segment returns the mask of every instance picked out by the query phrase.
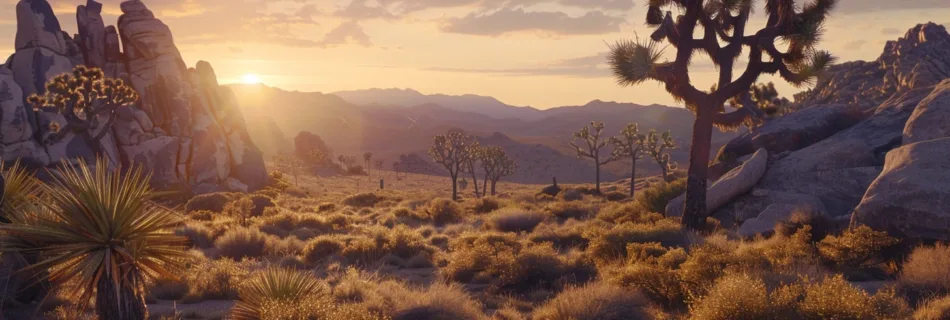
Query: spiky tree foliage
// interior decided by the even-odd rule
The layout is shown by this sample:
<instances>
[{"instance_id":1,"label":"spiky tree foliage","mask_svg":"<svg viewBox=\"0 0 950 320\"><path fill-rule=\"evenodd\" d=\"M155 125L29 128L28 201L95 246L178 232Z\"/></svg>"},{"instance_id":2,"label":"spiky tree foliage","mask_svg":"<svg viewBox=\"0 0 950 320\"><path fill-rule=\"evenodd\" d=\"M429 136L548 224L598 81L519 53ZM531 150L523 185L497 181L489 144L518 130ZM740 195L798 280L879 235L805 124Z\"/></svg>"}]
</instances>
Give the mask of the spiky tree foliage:
<instances>
[{"instance_id":1,"label":"spiky tree foliage","mask_svg":"<svg viewBox=\"0 0 950 320\"><path fill-rule=\"evenodd\" d=\"M724 103L737 96L743 101L748 100L748 91L762 74L776 74L796 86L808 85L835 60L830 53L814 49L822 34L824 21L836 4L838 0L814 0L798 6L794 0L765 0L766 23L763 29L749 33L746 28L753 11L755 0L648 0L647 24L656 28L649 40L623 40L610 47L609 62L620 85L629 86L653 80L663 83L667 91L696 115L693 132L683 223L689 228L700 229L704 227L706 213L705 202L707 168L713 126L723 129L736 129L750 116L760 113L745 102L740 110L724 114ZM707 93L698 89L691 83L689 69L690 63L698 52L708 55L719 71L717 85ZM659 49L659 42L666 42L676 51L673 61L661 61L664 52ZM747 52L747 66L738 77L734 77L734 66L743 51ZM695 37L697 26L701 28L701 37ZM679 14L674 18L672 10Z\"/></svg>"},{"instance_id":2,"label":"spiky tree foliage","mask_svg":"<svg viewBox=\"0 0 950 320\"><path fill-rule=\"evenodd\" d=\"M458 131L451 131L443 135L437 135L434 139L434 145L430 148L429 153L435 162L443 166L449 173L452 183L452 200L458 200L458 184L457 184L459 173L462 172L464 164L468 156L469 148L472 143L471 138Z\"/></svg>"},{"instance_id":3,"label":"spiky tree foliage","mask_svg":"<svg viewBox=\"0 0 950 320\"><path fill-rule=\"evenodd\" d=\"M749 117L742 124L751 129L753 129L762 124L765 119L772 118L783 115L788 112L787 107L792 102L782 96L781 98L772 81L767 83L761 83L754 85L750 89L748 99L742 100L738 97L735 97L729 101L735 107L741 107L746 103L762 112L756 114L759 116Z\"/></svg>"},{"instance_id":4,"label":"spiky tree foliage","mask_svg":"<svg viewBox=\"0 0 950 320\"><path fill-rule=\"evenodd\" d=\"M483 195L487 194L487 185L491 184L490 194L495 196L497 183L502 177L513 175L518 168L518 164L512 159L510 159L502 148L497 146L483 147L479 155L484 172Z\"/></svg>"},{"instance_id":5,"label":"spiky tree foliage","mask_svg":"<svg viewBox=\"0 0 950 320\"><path fill-rule=\"evenodd\" d=\"M601 155L602 149L609 144L609 138L602 137L605 125L601 122L592 121L590 126L586 126L574 134L574 138L569 144L576 149L578 158L589 158L594 162L595 168L595 189L600 194L600 170L601 166L612 162L619 159L611 154ZM579 146L575 141L579 139L583 141L584 145Z\"/></svg>"},{"instance_id":6,"label":"spiky tree foliage","mask_svg":"<svg viewBox=\"0 0 950 320\"><path fill-rule=\"evenodd\" d=\"M51 125L53 133L46 138L46 143L54 143L64 138L68 132L82 136L98 156L102 156L103 152L100 140L109 132L117 116L117 109L131 105L140 98L137 93L132 87L125 84L123 80L107 78L101 69L79 65L74 68L71 73L66 73L55 77L46 84L46 89L44 95L32 94L27 100L35 109L44 108L53 108L63 116L67 123ZM102 118L106 119L104 123Z\"/></svg>"},{"instance_id":7,"label":"spiky tree foliage","mask_svg":"<svg viewBox=\"0 0 950 320\"><path fill-rule=\"evenodd\" d=\"M39 184L43 198L34 210L20 210L8 213L12 223L0 226L0 230L9 237L4 242L3 250L39 255L43 260L29 266L26 270L49 270L48 279L55 283L70 283L72 296L84 309L95 297L98 319L146 319L148 314L144 299L144 286L148 278L177 278L178 271L187 255L184 251L184 238L175 235L171 230L181 222L180 217L149 200L155 195L149 187L150 175L137 168L119 175L101 168L106 168L105 160L98 159L94 169L83 160L75 167L64 161L60 170L54 173L51 184Z\"/></svg>"},{"instance_id":8,"label":"spiky tree foliage","mask_svg":"<svg viewBox=\"0 0 950 320\"><path fill-rule=\"evenodd\" d=\"M478 163L482 160L481 154L483 151L479 142L473 139L470 144L466 147L465 156L463 163L462 171L471 174L474 189L476 197L480 197L484 194L479 192L478 179L476 175L476 171L478 167Z\"/></svg>"},{"instance_id":9,"label":"spiky tree foliage","mask_svg":"<svg viewBox=\"0 0 950 320\"><path fill-rule=\"evenodd\" d=\"M309 298L326 296L329 292L325 284L308 272L288 269L271 267L262 271L242 285L238 290L239 299L231 310L231 318L238 320L254 320L265 319L268 314L274 314L278 310L271 310L272 307L279 306L287 307L300 303Z\"/></svg>"},{"instance_id":10,"label":"spiky tree foliage","mask_svg":"<svg viewBox=\"0 0 950 320\"><path fill-rule=\"evenodd\" d=\"M676 144L670 131L664 132L661 134L656 132L656 130L651 130L643 141L644 153L660 166L664 180L669 181L670 179L668 175L670 171L675 170L676 166L672 161L668 150L676 148Z\"/></svg>"},{"instance_id":11,"label":"spiky tree foliage","mask_svg":"<svg viewBox=\"0 0 950 320\"><path fill-rule=\"evenodd\" d=\"M613 145L612 157L619 159L629 159L632 163L631 168L629 196L633 199L635 192L636 162L643 157L644 153L643 148L645 141L645 135L639 133L638 123L630 123L621 130L621 135L609 138L609 142Z\"/></svg>"},{"instance_id":12,"label":"spiky tree foliage","mask_svg":"<svg viewBox=\"0 0 950 320\"><path fill-rule=\"evenodd\" d=\"M30 207L36 202L40 187L33 174L28 170L17 160L8 166L6 163L0 163L0 171L3 175L2 194L2 207L0 207L0 221L7 223L11 221L6 217L7 213L23 211Z\"/></svg>"}]
</instances>

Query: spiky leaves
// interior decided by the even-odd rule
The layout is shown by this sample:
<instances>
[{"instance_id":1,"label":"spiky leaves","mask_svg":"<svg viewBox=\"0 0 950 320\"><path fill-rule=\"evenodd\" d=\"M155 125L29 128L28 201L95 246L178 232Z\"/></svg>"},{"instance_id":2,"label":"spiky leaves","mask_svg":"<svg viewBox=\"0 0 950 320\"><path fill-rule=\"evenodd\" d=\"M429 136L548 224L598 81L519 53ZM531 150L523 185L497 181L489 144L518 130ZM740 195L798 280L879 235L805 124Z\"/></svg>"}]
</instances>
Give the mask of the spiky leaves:
<instances>
[{"instance_id":1,"label":"spiky leaves","mask_svg":"<svg viewBox=\"0 0 950 320\"><path fill-rule=\"evenodd\" d=\"M326 284L320 281L312 274L307 272L280 268L270 268L262 271L245 283L238 291L239 299L231 311L232 318L236 320L258 320L277 310L269 310L269 306L291 306L311 298L325 296L329 293Z\"/></svg>"},{"instance_id":2,"label":"spiky leaves","mask_svg":"<svg viewBox=\"0 0 950 320\"><path fill-rule=\"evenodd\" d=\"M497 182L503 177L513 175L518 167L517 162L507 156L506 152L501 147L495 146L489 146L480 148L479 157L481 161L482 167L485 172L486 179L485 183L491 183L491 194L494 195ZM482 187L487 189L487 184Z\"/></svg>"},{"instance_id":3,"label":"spiky leaves","mask_svg":"<svg viewBox=\"0 0 950 320\"><path fill-rule=\"evenodd\" d=\"M664 178L668 178L668 172L677 168L670 158L669 150L676 148L676 144L670 131L659 133L655 130L651 130L643 141L643 152L657 163L661 168Z\"/></svg>"},{"instance_id":4,"label":"spiky leaves","mask_svg":"<svg viewBox=\"0 0 950 320\"><path fill-rule=\"evenodd\" d=\"M137 167L122 174L109 172L105 161L97 160L94 168L81 159L76 167L64 161L61 169L53 173L53 181L48 184L39 184L43 197L36 210L18 212L10 217L12 223L0 226L0 231L9 236L2 250L41 255L43 260L27 268L33 270L49 270L49 279L54 282L74 284L72 294L82 306L87 306L96 295L98 314L104 319L121 319L131 314L144 314L143 289L145 278L177 278L177 271L188 256L184 252L184 239L174 234L171 230L182 221L176 214L149 201L154 194L149 186L150 176Z\"/></svg>"},{"instance_id":5,"label":"spiky leaves","mask_svg":"<svg viewBox=\"0 0 950 320\"><path fill-rule=\"evenodd\" d=\"M32 208L32 204L36 202L40 188L39 183L35 180L34 175L30 172L18 160L8 166L6 163L0 163L0 171L3 175L4 181L2 192L2 211L4 222L9 222L7 216L21 212Z\"/></svg>"},{"instance_id":6,"label":"spiky leaves","mask_svg":"<svg viewBox=\"0 0 950 320\"><path fill-rule=\"evenodd\" d=\"M592 121L590 125L584 127L579 131L575 133L570 145L576 150L578 158L590 158L594 163L596 171L595 187L598 192L600 191L600 166L616 161L618 158L610 154L602 156L601 152L604 147L609 144L609 138L603 138L603 132L605 125L601 122ZM578 145L576 140L582 140L585 145Z\"/></svg>"},{"instance_id":7,"label":"spiky leaves","mask_svg":"<svg viewBox=\"0 0 950 320\"><path fill-rule=\"evenodd\" d=\"M631 86L639 84L649 79L660 80L654 69L658 61L663 55L663 50L657 48L658 43L654 41L649 41L637 39L635 40L622 40L609 47L610 51L608 58L608 62L611 67L617 83L622 86Z\"/></svg>"},{"instance_id":8,"label":"spiky leaves","mask_svg":"<svg viewBox=\"0 0 950 320\"><path fill-rule=\"evenodd\" d=\"M643 151L642 147L646 137L645 135L639 133L639 128L637 123L630 123L621 130L621 135L609 138L609 142L613 145L612 154L613 158L630 158L634 161L641 159L643 155Z\"/></svg>"}]
</instances>

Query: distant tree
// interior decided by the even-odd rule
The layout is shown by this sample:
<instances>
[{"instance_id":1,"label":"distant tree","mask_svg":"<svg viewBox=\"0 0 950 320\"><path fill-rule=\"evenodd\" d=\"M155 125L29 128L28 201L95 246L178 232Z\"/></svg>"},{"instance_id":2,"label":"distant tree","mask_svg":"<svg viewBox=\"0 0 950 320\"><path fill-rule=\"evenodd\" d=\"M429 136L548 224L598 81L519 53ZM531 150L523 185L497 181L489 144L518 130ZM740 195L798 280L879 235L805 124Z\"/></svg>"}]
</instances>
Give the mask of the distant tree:
<instances>
[{"instance_id":1,"label":"distant tree","mask_svg":"<svg viewBox=\"0 0 950 320\"><path fill-rule=\"evenodd\" d=\"M34 94L28 97L27 101L34 109L53 108L65 118L66 124L50 123L51 134L44 140L48 144L55 143L65 138L68 133L73 133L82 137L97 156L104 156L101 140L111 129L118 115L118 108L130 106L137 101L139 97L138 93L121 79L106 78L102 69L80 65L73 68L72 73L65 73L55 77L46 83L45 91L42 95Z\"/></svg>"},{"instance_id":2,"label":"distant tree","mask_svg":"<svg viewBox=\"0 0 950 320\"><path fill-rule=\"evenodd\" d=\"M305 161L309 165L315 167L322 166L332 162L333 156L333 151L319 136L308 131L301 131L294 139L294 154L299 158ZM321 157L313 157L314 153L314 150L318 151Z\"/></svg>"},{"instance_id":3,"label":"distant tree","mask_svg":"<svg viewBox=\"0 0 950 320\"><path fill-rule=\"evenodd\" d=\"M277 154L279 155L274 156L274 161L277 165L279 170L284 171L285 168L287 173L288 171L294 179L294 185L299 186L298 180L298 176L300 171L304 164L304 162L296 156L282 153Z\"/></svg>"},{"instance_id":4,"label":"distant tree","mask_svg":"<svg viewBox=\"0 0 950 320\"><path fill-rule=\"evenodd\" d=\"M466 173L470 173L473 181L473 184L476 197L481 197L478 186L478 180L476 176L476 172L478 167L477 163L481 160L480 155L482 151L482 147L480 146L479 142L472 139L471 143L466 146L465 155L463 162L462 171Z\"/></svg>"},{"instance_id":5,"label":"distant tree","mask_svg":"<svg viewBox=\"0 0 950 320\"><path fill-rule=\"evenodd\" d=\"M373 156L373 153L371 152L365 152L363 155L364 164L367 171L368 176L369 174L369 173L371 165L371 160Z\"/></svg>"},{"instance_id":6,"label":"distant tree","mask_svg":"<svg viewBox=\"0 0 950 320\"><path fill-rule=\"evenodd\" d=\"M468 181L464 178L461 178L458 183L459 183L459 188L460 190L464 190L466 189L468 185Z\"/></svg>"},{"instance_id":7,"label":"distant tree","mask_svg":"<svg viewBox=\"0 0 950 320\"><path fill-rule=\"evenodd\" d=\"M639 133L638 123L630 123L622 130L620 136L611 137L609 141L613 146L612 155L614 158L621 159L625 158L630 160L632 164L631 168L629 197L633 198L635 194L636 162L643 157L644 153L643 147L646 139L644 135Z\"/></svg>"},{"instance_id":8,"label":"distant tree","mask_svg":"<svg viewBox=\"0 0 950 320\"><path fill-rule=\"evenodd\" d=\"M651 130L644 141L644 153L656 162L660 166L664 180L668 181L670 180L668 175L670 171L675 169L675 164L671 161L671 157L667 150L676 148L675 140L673 139L670 130L659 135L655 130Z\"/></svg>"},{"instance_id":9,"label":"distant tree","mask_svg":"<svg viewBox=\"0 0 950 320\"><path fill-rule=\"evenodd\" d=\"M482 194L484 195L488 194L486 188L490 181L491 186L490 195L496 195L496 184L502 177L509 176L514 174L518 166L514 160L510 159L502 148L497 146L482 147L482 149L479 155L485 175Z\"/></svg>"},{"instance_id":10,"label":"distant tree","mask_svg":"<svg viewBox=\"0 0 950 320\"><path fill-rule=\"evenodd\" d=\"M705 228L707 210L706 205L707 174L713 126L729 131L736 129L751 116L760 112L744 103L739 111L725 113L724 104L732 98L748 99L749 90L762 74L778 74L782 79L799 86L810 84L821 72L834 63L834 57L829 53L815 48L821 37L825 20L839 0L810 0L802 4L792 0L764 0L765 23L762 30L747 32L746 28L749 23L756 0L650 0L648 4L646 23L656 28L648 40L621 41L610 47L609 62L620 85L625 86L640 84L648 80L660 81L669 93L697 116L693 128L686 196L682 222L688 228L697 230ZM693 85L690 74L690 65L697 54L705 54L711 59L718 72L718 85L708 92L701 91ZM660 41L666 41L676 51L674 61L660 61L664 55ZM747 54L745 68L738 77L734 77L735 63L743 53Z\"/></svg>"},{"instance_id":11,"label":"distant tree","mask_svg":"<svg viewBox=\"0 0 950 320\"><path fill-rule=\"evenodd\" d=\"M400 178L399 176L401 165L399 161L397 161L392 163L392 168L396 176L396 179L399 180Z\"/></svg>"},{"instance_id":12,"label":"distant tree","mask_svg":"<svg viewBox=\"0 0 950 320\"><path fill-rule=\"evenodd\" d=\"M601 166L617 160L617 158L611 155L601 155L601 151L608 143L608 139L603 139L602 136L604 128L604 123L592 121L590 126L586 126L574 134L574 139L569 144L576 149L578 158L586 157L594 161L595 167L595 190L600 194L600 170ZM587 144L579 147L576 143L577 138L583 141Z\"/></svg>"},{"instance_id":13,"label":"distant tree","mask_svg":"<svg viewBox=\"0 0 950 320\"><path fill-rule=\"evenodd\" d=\"M787 98L781 97L772 82L757 84L751 87L749 93L749 98L743 101L739 97L735 97L729 101L733 106L738 108L743 106L743 103L748 103L762 111L762 115L755 117L749 117L743 124L750 129L754 128L762 124L763 120L780 116L788 112L788 106L792 103Z\"/></svg>"},{"instance_id":14,"label":"distant tree","mask_svg":"<svg viewBox=\"0 0 950 320\"><path fill-rule=\"evenodd\" d=\"M459 132L455 131L451 131L443 135L439 135L434 138L434 145L430 148L429 153L435 162L443 166L449 173L452 183L452 200L458 200L458 178L459 174L462 170L466 157L468 157L468 147L471 143L470 138Z\"/></svg>"},{"instance_id":15,"label":"distant tree","mask_svg":"<svg viewBox=\"0 0 950 320\"><path fill-rule=\"evenodd\" d=\"M337 159L340 164L340 166L344 168L345 169L347 165L347 157L343 155L339 155L337 158Z\"/></svg>"}]
</instances>

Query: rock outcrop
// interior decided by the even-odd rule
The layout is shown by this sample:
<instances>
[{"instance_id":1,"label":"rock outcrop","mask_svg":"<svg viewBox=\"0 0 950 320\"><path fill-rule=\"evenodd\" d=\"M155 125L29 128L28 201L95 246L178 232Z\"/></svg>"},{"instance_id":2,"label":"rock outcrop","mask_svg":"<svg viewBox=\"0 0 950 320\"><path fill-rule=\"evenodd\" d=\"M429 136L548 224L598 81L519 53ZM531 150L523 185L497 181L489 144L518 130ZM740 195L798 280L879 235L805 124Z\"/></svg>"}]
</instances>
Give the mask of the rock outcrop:
<instances>
[{"instance_id":1,"label":"rock outcrop","mask_svg":"<svg viewBox=\"0 0 950 320\"><path fill-rule=\"evenodd\" d=\"M876 61L847 63L836 66L820 78L815 88L796 96L798 111L772 121L730 143L723 149L739 155L753 147L764 147L777 152L769 160L769 168L752 192L719 209L714 215L722 220L740 224L751 221L747 230L767 228L760 217L774 220L776 208L819 208L836 220L853 214L852 221L924 238L934 236L924 226L942 227L945 238L950 217L946 212L948 206L945 181L949 179L934 171L942 167L945 173L949 160L945 138L948 132L947 82L939 84L950 75L950 35L943 26L930 23L913 27L900 40L888 42L883 53ZM792 138L804 135L810 139ZM944 215L936 214L941 207Z\"/></svg>"},{"instance_id":2,"label":"rock outcrop","mask_svg":"<svg viewBox=\"0 0 950 320\"><path fill-rule=\"evenodd\" d=\"M235 98L228 88L219 85L212 67L206 62L199 62L195 68L187 68L169 30L140 0L122 1L118 28L105 25L101 15L103 5L91 0L76 9L78 34L74 40L65 35L47 0L21 0L17 5L16 51L0 71L0 128L3 160L19 159L43 166L55 165L62 159L91 158L95 156L87 142L70 134L64 139L49 143L45 138L51 134L50 123L63 121L55 109L36 112L25 104L25 98L31 94L44 92L44 84L54 76L68 72L77 64L99 67L110 77L126 80L139 93L140 99L134 106L120 109L115 124L101 141L103 149L114 165L140 165L153 172L153 184L159 188L188 185L196 192L210 192L222 190L243 191L261 188L267 181L262 154L251 141Z\"/></svg>"},{"instance_id":3,"label":"rock outcrop","mask_svg":"<svg viewBox=\"0 0 950 320\"><path fill-rule=\"evenodd\" d=\"M764 149L759 149L753 156L746 161L740 166L731 170L710 186L707 191L706 198L706 205L709 212L714 211L727 204L737 197L747 193L754 187L766 171L768 164L768 151ZM667 216L681 216L685 200L685 194L669 202L665 210Z\"/></svg>"}]
</instances>

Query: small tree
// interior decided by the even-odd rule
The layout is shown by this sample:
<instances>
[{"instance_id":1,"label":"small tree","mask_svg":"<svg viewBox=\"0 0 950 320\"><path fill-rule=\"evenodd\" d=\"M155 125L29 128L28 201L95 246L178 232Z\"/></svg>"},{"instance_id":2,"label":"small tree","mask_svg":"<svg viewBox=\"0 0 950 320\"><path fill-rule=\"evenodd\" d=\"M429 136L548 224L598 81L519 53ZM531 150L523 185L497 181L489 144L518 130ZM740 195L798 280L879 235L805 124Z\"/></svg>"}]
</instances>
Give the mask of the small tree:
<instances>
[{"instance_id":1,"label":"small tree","mask_svg":"<svg viewBox=\"0 0 950 320\"><path fill-rule=\"evenodd\" d=\"M656 162L660 166L664 180L668 181L670 180L668 175L670 171L675 169L675 164L671 161L670 154L666 151L669 149L674 149L676 145L670 131L659 134L655 130L651 130L644 141L644 153Z\"/></svg>"},{"instance_id":2,"label":"small tree","mask_svg":"<svg viewBox=\"0 0 950 320\"><path fill-rule=\"evenodd\" d=\"M299 186L298 182L298 178L299 172L302 167L304 163L298 158L292 155L288 155L283 153L279 153L278 155L274 156L274 160L280 170L284 172L284 169L292 175L294 179L294 185Z\"/></svg>"},{"instance_id":3,"label":"small tree","mask_svg":"<svg viewBox=\"0 0 950 320\"><path fill-rule=\"evenodd\" d=\"M605 157L601 155L601 151L608 143L608 139L602 139L604 123L592 121L590 126L583 127L579 132L574 133L574 139L569 144L576 149L578 158L586 157L593 160L595 167L595 190L600 194L600 170L601 166L617 160L618 159L610 154ZM586 146L578 146L575 142L578 138L586 142Z\"/></svg>"},{"instance_id":4,"label":"small tree","mask_svg":"<svg viewBox=\"0 0 950 320\"><path fill-rule=\"evenodd\" d=\"M482 166L485 172L485 179L483 185L483 195L487 194L486 188L489 183L491 184L491 195L496 195L496 184L502 177L509 176L514 174L518 166L514 160L510 159L501 147L495 146L491 146L482 148L480 155Z\"/></svg>"},{"instance_id":5,"label":"small tree","mask_svg":"<svg viewBox=\"0 0 950 320\"><path fill-rule=\"evenodd\" d=\"M479 142L473 139L471 143L466 147L465 153L465 157L463 163L462 171L471 174L474 189L476 197L481 197L482 194L479 193L478 180L476 176L476 172L477 164L480 160L480 155L482 151L482 147L480 146Z\"/></svg>"},{"instance_id":6,"label":"small tree","mask_svg":"<svg viewBox=\"0 0 950 320\"><path fill-rule=\"evenodd\" d=\"M373 152L365 152L363 155L364 165L366 169L367 173L367 175L370 175L371 160L373 156Z\"/></svg>"},{"instance_id":7,"label":"small tree","mask_svg":"<svg viewBox=\"0 0 950 320\"><path fill-rule=\"evenodd\" d=\"M761 111L744 102L740 110L724 114L724 104L735 96L746 102L751 87L762 74L777 74L794 85L807 85L835 61L829 52L814 49L822 33L824 21L838 1L834 0L814 0L798 6L794 0L765 0L766 22L764 28L754 33L747 33L746 29L756 1L752 0L648 0L647 24L656 28L649 41L621 41L610 47L609 62L620 86L636 85L648 80L654 80L663 83L667 91L696 115L693 131L683 222L686 227L699 230L705 228L707 174L713 126L723 129L736 129L751 116L760 116ZM708 92L701 91L692 84L688 68L697 53L706 54L717 68L719 75L717 84ZM676 50L675 60L659 62L664 55L658 44L664 40ZM734 65L743 52L748 52L746 68L739 77L734 77ZM702 28L701 37L696 37L697 26ZM681 13L675 18L672 13L674 9Z\"/></svg>"},{"instance_id":8,"label":"small tree","mask_svg":"<svg viewBox=\"0 0 950 320\"><path fill-rule=\"evenodd\" d=\"M250 196L242 196L240 199L227 203L223 209L224 213L227 215L237 219L240 225L246 227L250 224L250 219L255 206Z\"/></svg>"},{"instance_id":9,"label":"small tree","mask_svg":"<svg viewBox=\"0 0 950 320\"><path fill-rule=\"evenodd\" d=\"M629 197L633 198L635 193L636 162L643 157L644 153L643 147L646 137L639 133L638 123L630 123L622 130L620 136L610 138L610 143L613 144L612 156L619 159L624 158L629 158L632 164L631 168Z\"/></svg>"},{"instance_id":10,"label":"small tree","mask_svg":"<svg viewBox=\"0 0 950 320\"><path fill-rule=\"evenodd\" d=\"M74 133L84 138L97 157L104 155L101 143L101 139L109 132L118 114L117 109L131 105L140 98L136 91L119 79L107 78L101 69L78 65L70 72L55 77L46 84L45 93L41 95L35 94L29 96L27 100L34 109L47 108L53 108L66 119L66 124L52 123L49 128L54 132L44 141L48 144L57 142L64 138L68 133ZM102 118L106 118L104 124Z\"/></svg>"},{"instance_id":11,"label":"small tree","mask_svg":"<svg viewBox=\"0 0 950 320\"><path fill-rule=\"evenodd\" d=\"M455 131L451 131L444 135L439 135L434 138L434 145L430 148L429 153L435 162L443 166L449 173L452 183L452 200L458 200L458 175L462 170L468 151L467 145L471 144L470 138L459 132Z\"/></svg>"}]
</instances>

